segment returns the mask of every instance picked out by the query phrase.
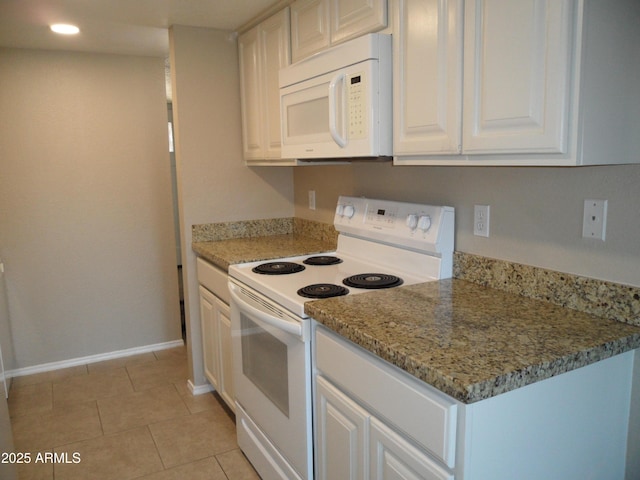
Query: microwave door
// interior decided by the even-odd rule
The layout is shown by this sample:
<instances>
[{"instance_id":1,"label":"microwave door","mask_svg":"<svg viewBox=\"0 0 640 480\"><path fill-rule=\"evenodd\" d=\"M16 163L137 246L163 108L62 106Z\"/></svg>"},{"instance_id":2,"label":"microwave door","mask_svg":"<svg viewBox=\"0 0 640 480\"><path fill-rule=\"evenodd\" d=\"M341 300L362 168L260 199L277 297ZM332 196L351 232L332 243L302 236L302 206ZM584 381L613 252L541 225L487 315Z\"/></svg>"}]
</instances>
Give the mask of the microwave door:
<instances>
[{"instance_id":1,"label":"microwave door","mask_svg":"<svg viewBox=\"0 0 640 480\"><path fill-rule=\"evenodd\" d=\"M283 157L290 157L319 158L328 154L327 150L340 148L332 139L329 126L330 122L330 108L335 108L330 106L329 87L333 76L324 76L281 89L282 151Z\"/></svg>"}]
</instances>

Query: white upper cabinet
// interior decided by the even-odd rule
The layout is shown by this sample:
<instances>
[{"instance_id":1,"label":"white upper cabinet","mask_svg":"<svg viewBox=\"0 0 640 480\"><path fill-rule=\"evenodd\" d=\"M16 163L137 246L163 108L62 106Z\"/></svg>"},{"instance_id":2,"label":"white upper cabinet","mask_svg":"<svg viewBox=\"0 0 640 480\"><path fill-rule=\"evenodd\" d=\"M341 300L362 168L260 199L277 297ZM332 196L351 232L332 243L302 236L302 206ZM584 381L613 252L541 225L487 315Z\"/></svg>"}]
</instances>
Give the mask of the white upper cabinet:
<instances>
[{"instance_id":1,"label":"white upper cabinet","mask_svg":"<svg viewBox=\"0 0 640 480\"><path fill-rule=\"evenodd\" d=\"M239 37L238 41L240 73L243 144L244 159L248 164L257 165L279 164L288 161L280 159L280 147L281 143L278 75L279 69L290 64L290 50L289 9L286 8Z\"/></svg>"},{"instance_id":2,"label":"white upper cabinet","mask_svg":"<svg viewBox=\"0 0 640 480\"><path fill-rule=\"evenodd\" d=\"M297 0L291 6L291 37L292 59L294 63L299 60L319 51L328 48L330 44L330 30L329 0Z\"/></svg>"},{"instance_id":3,"label":"white upper cabinet","mask_svg":"<svg viewBox=\"0 0 640 480\"><path fill-rule=\"evenodd\" d=\"M425 153L443 154L460 153L461 143L462 74L462 55L463 41L462 17L463 13L462 0L443 1L439 0L397 0L394 15L394 151L396 155L409 155Z\"/></svg>"},{"instance_id":4,"label":"white upper cabinet","mask_svg":"<svg viewBox=\"0 0 640 480\"><path fill-rule=\"evenodd\" d=\"M632 127L640 122L640 105L637 86L631 79L640 77L637 47L640 43L640 8L637 0L466 0L462 8L462 0L394 0L394 163L399 164L451 165L586 165L639 162L640 140Z\"/></svg>"},{"instance_id":5,"label":"white upper cabinet","mask_svg":"<svg viewBox=\"0 0 640 480\"><path fill-rule=\"evenodd\" d=\"M241 97L242 129L243 148L244 160L249 160L262 157L264 153L263 142L263 134L261 124L261 84L259 80L260 76L258 36L258 29L257 27L238 38Z\"/></svg>"},{"instance_id":6,"label":"white upper cabinet","mask_svg":"<svg viewBox=\"0 0 640 480\"><path fill-rule=\"evenodd\" d=\"M384 29L387 25L387 0L297 0L291 4L291 39L292 61L295 62L327 48L332 45L369 33Z\"/></svg>"},{"instance_id":7,"label":"white upper cabinet","mask_svg":"<svg viewBox=\"0 0 640 480\"><path fill-rule=\"evenodd\" d=\"M550 0L466 0L464 80L463 149L464 153L541 152L563 153L567 151L569 95L569 82L571 70L571 52L574 18L573 1Z\"/></svg>"},{"instance_id":8,"label":"white upper cabinet","mask_svg":"<svg viewBox=\"0 0 640 480\"><path fill-rule=\"evenodd\" d=\"M330 0L331 24L331 44L335 44L341 42L369 33L383 29L387 26L387 0Z\"/></svg>"}]
</instances>

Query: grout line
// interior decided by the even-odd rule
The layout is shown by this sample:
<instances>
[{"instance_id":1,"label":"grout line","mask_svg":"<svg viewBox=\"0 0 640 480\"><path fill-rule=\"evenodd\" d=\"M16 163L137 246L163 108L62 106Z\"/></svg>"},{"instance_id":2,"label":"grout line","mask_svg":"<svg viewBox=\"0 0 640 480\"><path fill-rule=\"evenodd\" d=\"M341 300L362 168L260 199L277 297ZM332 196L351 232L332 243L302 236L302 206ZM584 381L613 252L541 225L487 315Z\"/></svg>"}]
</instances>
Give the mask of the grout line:
<instances>
[{"instance_id":1,"label":"grout line","mask_svg":"<svg viewBox=\"0 0 640 480\"><path fill-rule=\"evenodd\" d=\"M167 471L167 466L165 463L164 459L163 459L160 451L155 438L150 428L148 423L145 427L148 431L150 435L159 458L160 458L161 462L163 466L163 471Z\"/></svg>"},{"instance_id":2,"label":"grout line","mask_svg":"<svg viewBox=\"0 0 640 480\"><path fill-rule=\"evenodd\" d=\"M221 455L219 454L212 455L219 466L224 475L227 480L231 480L230 479L225 470L223 466L218 459L218 455ZM225 451L224 453L226 453Z\"/></svg>"},{"instance_id":3,"label":"grout line","mask_svg":"<svg viewBox=\"0 0 640 480\"><path fill-rule=\"evenodd\" d=\"M102 417L100 409L98 403L98 399L96 399L95 402L99 420L102 432L102 436L106 435L105 434L105 431Z\"/></svg>"}]
</instances>

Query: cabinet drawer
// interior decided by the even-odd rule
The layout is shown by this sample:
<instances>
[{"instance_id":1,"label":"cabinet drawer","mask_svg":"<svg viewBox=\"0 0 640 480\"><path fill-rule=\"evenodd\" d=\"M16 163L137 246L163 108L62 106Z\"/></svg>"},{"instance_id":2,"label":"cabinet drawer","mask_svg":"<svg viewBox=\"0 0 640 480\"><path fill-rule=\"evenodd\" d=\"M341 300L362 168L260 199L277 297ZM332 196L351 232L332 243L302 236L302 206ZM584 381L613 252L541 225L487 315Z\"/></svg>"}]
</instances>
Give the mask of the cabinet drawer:
<instances>
[{"instance_id":1,"label":"cabinet drawer","mask_svg":"<svg viewBox=\"0 0 640 480\"><path fill-rule=\"evenodd\" d=\"M200 258L197 258L197 277L199 283L229 305L230 301L228 287L228 276L226 272Z\"/></svg>"},{"instance_id":2,"label":"cabinet drawer","mask_svg":"<svg viewBox=\"0 0 640 480\"><path fill-rule=\"evenodd\" d=\"M316 330L316 367L321 373L372 410L379 416L412 439L452 468L455 464L455 441L457 418L457 402L451 398L346 340L319 326Z\"/></svg>"}]
</instances>

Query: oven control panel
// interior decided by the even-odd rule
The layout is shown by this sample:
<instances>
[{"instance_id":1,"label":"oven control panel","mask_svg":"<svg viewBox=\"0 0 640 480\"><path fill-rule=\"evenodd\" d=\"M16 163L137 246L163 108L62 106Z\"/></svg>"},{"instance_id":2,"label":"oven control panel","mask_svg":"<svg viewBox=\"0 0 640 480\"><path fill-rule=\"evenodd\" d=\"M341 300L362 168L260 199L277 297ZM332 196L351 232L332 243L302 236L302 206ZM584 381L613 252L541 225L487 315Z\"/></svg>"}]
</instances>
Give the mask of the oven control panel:
<instances>
[{"instance_id":1,"label":"oven control panel","mask_svg":"<svg viewBox=\"0 0 640 480\"><path fill-rule=\"evenodd\" d=\"M454 207L439 206L371 199L362 197L354 197L340 196L334 218L334 226L340 233L365 238L370 238L387 244L403 246L418 250L436 253L449 252L453 250L454 227Z\"/></svg>"},{"instance_id":2,"label":"oven control panel","mask_svg":"<svg viewBox=\"0 0 640 480\"><path fill-rule=\"evenodd\" d=\"M398 208L394 206L383 206L381 205L377 207L373 206L365 212L365 223L371 225L377 225L386 228L395 228L398 212Z\"/></svg>"}]
</instances>

